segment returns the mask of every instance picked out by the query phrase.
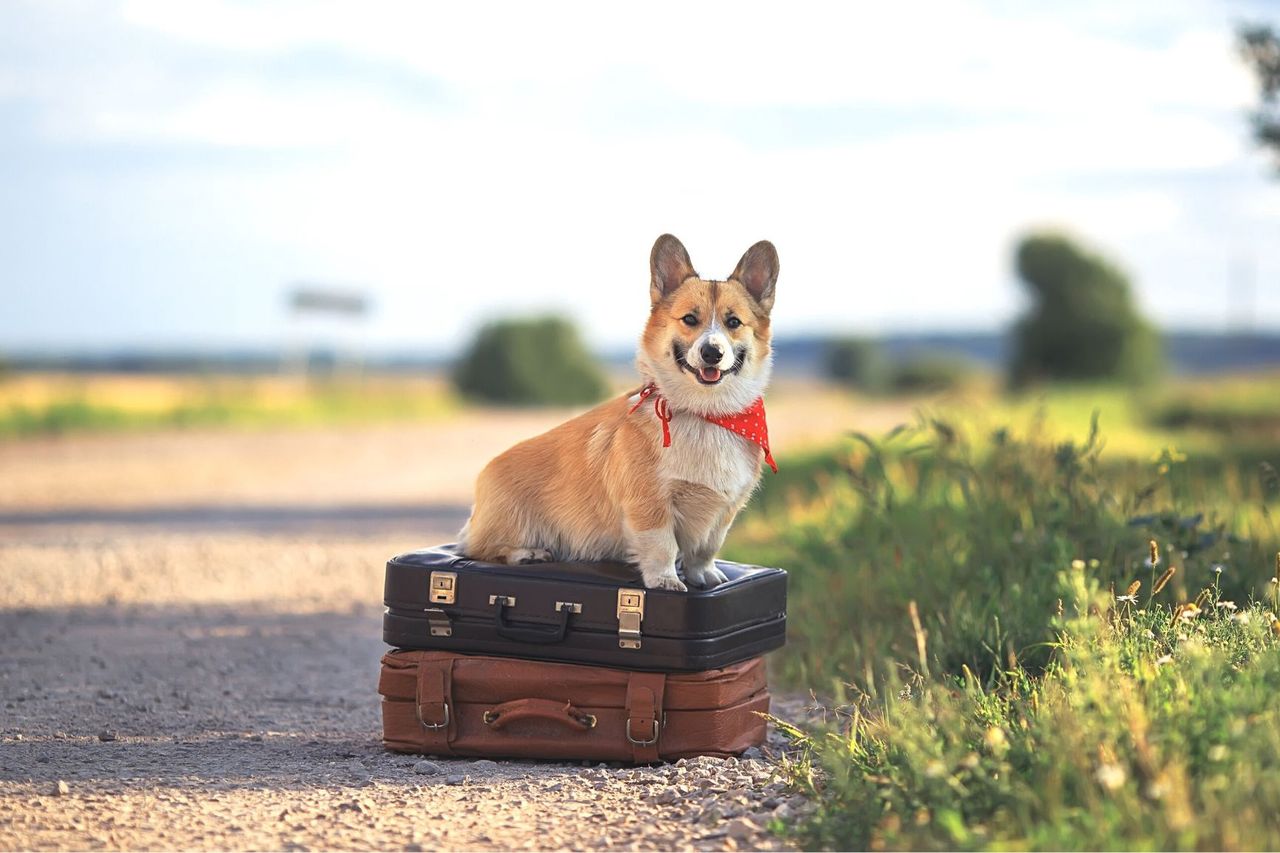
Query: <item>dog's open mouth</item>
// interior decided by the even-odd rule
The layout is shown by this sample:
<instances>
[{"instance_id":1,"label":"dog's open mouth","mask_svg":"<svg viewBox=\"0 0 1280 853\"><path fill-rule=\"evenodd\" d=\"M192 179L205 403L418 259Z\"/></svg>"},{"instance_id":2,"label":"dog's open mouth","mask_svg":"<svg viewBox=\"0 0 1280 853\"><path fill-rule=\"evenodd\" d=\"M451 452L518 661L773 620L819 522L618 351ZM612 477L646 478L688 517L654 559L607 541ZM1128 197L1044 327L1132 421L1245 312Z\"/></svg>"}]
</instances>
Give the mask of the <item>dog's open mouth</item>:
<instances>
[{"instance_id":1,"label":"dog's open mouth","mask_svg":"<svg viewBox=\"0 0 1280 853\"><path fill-rule=\"evenodd\" d=\"M693 368L686 359L687 351L677 340L672 347L672 355L678 366L682 369L691 373L700 384L709 386L718 384L726 376L739 372L743 365L746 355L745 348L737 348L734 364L728 370L722 370L717 367L712 366Z\"/></svg>"}]
</instances>

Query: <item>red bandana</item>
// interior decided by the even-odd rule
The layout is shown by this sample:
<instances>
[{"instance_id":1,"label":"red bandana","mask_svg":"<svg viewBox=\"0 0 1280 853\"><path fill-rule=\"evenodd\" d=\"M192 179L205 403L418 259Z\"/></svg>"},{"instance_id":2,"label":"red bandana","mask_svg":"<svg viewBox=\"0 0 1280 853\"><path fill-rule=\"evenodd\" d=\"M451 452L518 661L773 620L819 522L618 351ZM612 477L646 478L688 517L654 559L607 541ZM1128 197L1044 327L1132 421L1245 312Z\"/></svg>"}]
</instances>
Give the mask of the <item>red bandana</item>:
<instances>
[{"instance_id":1,"label":"red bandana","mask_svg":"<svg viewBox=\"0 0 1280 853\"><path fill-rule=\"evenodd\" d=\"M701 415L705 420L729 430L757 445L764 451L764 459L775 474L779 471L770 451L764 403L762 396L745 410L736 414L725 416ZM670 421L673 416L668 403L657 391L656 385L650 383L640 391L638 400L628 413L634 413L651 395L654 399L654 410L662 425L664 447L671 447Z\"/></svg>"}]
</instances>

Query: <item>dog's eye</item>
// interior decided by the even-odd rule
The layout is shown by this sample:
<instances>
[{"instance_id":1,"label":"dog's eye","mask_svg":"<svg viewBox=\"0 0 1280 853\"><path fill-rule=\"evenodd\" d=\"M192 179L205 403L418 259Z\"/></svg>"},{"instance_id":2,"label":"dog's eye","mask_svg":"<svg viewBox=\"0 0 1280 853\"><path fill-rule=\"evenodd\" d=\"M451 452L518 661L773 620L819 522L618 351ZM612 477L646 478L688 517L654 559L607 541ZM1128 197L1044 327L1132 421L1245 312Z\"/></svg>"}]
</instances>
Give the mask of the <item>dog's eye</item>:
<instances>
[{"instance_id":1,"label":"dog's eye","mask_svg":"<svg viewBox=\"0 0 1280 853\"><path fill-rule=\"evenodd\" d=\"M735 329L739 328L742 324L740 320L736 317L730 316L726 321L726 326L730 329Z\"/></svg>"},{"instance_id":2,"label":"dog's eye","mask_svg":"<svg viewBox=\"0 0 1280 853\"><path fill-rule=\"evenodd\" d=\"M689 326L694 326L698 325L698 318L694 315L690 313L683 316L681 321L685 324Z\"/></svg>"}]
</instances>

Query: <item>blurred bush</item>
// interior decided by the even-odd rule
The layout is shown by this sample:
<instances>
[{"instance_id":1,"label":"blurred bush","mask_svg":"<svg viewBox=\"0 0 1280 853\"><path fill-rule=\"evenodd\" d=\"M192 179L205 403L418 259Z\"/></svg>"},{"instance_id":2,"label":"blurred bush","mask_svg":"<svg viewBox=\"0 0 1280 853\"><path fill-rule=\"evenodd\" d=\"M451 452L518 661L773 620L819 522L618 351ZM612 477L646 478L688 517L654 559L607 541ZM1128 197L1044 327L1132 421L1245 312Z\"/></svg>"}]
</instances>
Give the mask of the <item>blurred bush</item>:
<instances>
[{"instance_id":1,"label":"blurred bush","mask_svg":"<svg viewBox=\"0 0 1280 853\"><path fill-rule=\"evenodd\" d=\"M1120 380L1137 383L1152 379L1160 372L1162 355L1159 337L1151 325L1140 316L1132 299L1129 279L1116 266L1064 236L1048 233L1027 235L1016 248L1015 269L1030 291L1034 303L1028 315L1016 324L1010 378L1015 387L1042 380Z\"/></svg>"},{"instance_id":2,"label":"blurred bush","mask_svg":"<svg viewBox=\"0 0 1280 853\"><path fill-rule=\"evenodd\" d=\"M828 342L824 356L824 369L827 377L837 382L864 391L875 392L885 389L888 377L888 367L881 349L875 341L863 338L843 338Z\"/></svg>"},{"instance_id":3,"label":"blurred bush","mask_svg":"<svg viewBox=\"0 0 1280 853\"><path fill-rule=\"evenodd\" d=\"M940 353L923 353L908 357L894 367L890 375L888 385L891 390L898 393L936 392L954 389L972 378L978 370L971 362L962 357Z\"/></svg>"},{"instance_id":4,"label":"blurred bush","mask_svg":"<svg viewBox=\"0 0 1280 853\"><path fill-rule=\"evenodd\" d=\"M526 405L573 404L596 402L607 392L606 380L595 358L589 353L573 325L565 319L557 317L502 319L484 326L456 366L453 375L455 386L465 396L489 402Z\"/></svg>"}]
</instances>

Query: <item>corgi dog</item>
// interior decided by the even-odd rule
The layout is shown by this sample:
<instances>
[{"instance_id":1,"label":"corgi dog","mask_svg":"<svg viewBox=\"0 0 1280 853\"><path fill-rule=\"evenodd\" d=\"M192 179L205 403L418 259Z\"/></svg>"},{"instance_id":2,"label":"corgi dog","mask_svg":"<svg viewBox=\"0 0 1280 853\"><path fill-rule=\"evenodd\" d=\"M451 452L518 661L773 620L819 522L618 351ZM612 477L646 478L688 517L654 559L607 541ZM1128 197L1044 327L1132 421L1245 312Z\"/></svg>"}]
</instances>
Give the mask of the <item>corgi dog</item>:
<instances>
[{"instance_id":1,"label":"corgi dog","mask_svg":"<svg viewBox=\"0 0 1280 853\"><path fill-rule=\"evenodd\" d=\"M645 384L638 391L610 400L541 435L519 443L492 460L478 476L472 514L460 534L459 551L473 559L524 565L555 560L624 561L637 565L646 588L687 591L676 569L679 561L687 584L707 589L726 580L713 561L731 525L757 485L764 460L776 471L769 449L762 396L772 371L770 317L780 262L773 244L762 240L748 249L726 281L700 279L681 241L668 234L658 238L651 252L650 312L635 362Z\"/></svg>"}]
</instances>

